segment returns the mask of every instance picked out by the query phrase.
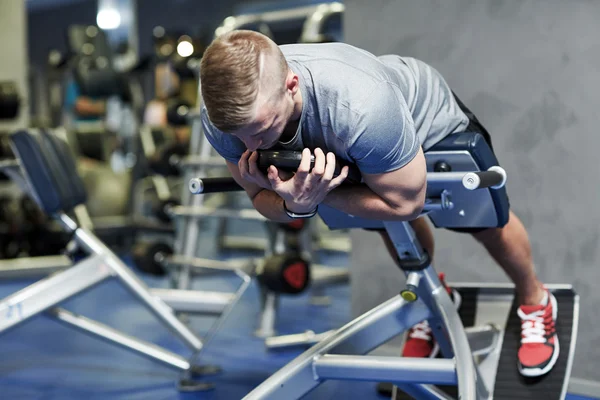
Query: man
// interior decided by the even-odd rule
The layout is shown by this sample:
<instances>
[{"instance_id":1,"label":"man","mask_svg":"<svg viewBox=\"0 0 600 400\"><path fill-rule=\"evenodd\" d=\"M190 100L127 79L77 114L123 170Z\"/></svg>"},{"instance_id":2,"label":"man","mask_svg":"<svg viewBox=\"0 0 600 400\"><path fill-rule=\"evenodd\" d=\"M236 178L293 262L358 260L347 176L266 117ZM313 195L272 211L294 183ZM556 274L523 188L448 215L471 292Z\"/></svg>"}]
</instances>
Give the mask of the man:
<instances>
[{"instance_id":1,"label":"man","mask_svg":"<svg viewBox=\"0 0 600 400\"><path fill-rule=\"evenodd\" d=\"M215 149L224 157L234 178L247 192L257 210L269 219L286 222L296 218L314 215L319 204L323 203L350 214L373 219L410 221L422 245L433 255L433 234L424 218L418 218L423 207L426 190L426 166L423 152L448 135L466 131L478 131L489 141L489 135L469 110L455 97L445 81L435 69L416 59L391 55L377 57L363 50L341 43L288 45L279 47L265 36L252 31L233 31L218 38L207 48L201 63L201 84L204 103L202 118L206 136ZM522 343L518 353L519 371L526 376L539 376L548 372L555 363L560 349L555 329L557 301L536 277L527 233L517 216L511 210L508 223L502 228L468 231L484 246L515 284L521 305L517 311L522 321ZM302 150L301 165L293 177L282 177L273 165L265 176L256 168L257 150L270 148ZM411 330L403 355L415 357L435 357L436 345L425 321ZM336 156L356 164L362 173L364 184L360 188L340 186L348 172L346 166L337 178L332 178ZM311 150L315 157L315 167L309 172ZM386 233L382 232L389 249L393 252Z\"/></svg>"}]
</instances>

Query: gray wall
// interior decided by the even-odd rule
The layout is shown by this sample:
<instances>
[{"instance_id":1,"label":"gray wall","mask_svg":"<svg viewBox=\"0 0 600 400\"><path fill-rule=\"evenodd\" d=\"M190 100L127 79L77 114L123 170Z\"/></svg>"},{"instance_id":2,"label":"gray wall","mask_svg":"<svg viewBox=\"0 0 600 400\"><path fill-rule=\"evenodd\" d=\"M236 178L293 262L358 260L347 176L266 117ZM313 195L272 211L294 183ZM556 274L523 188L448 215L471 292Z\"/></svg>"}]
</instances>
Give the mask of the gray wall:
<instances>
[{"instance_id":1,"label":"gray wall","mask_svg":"<svg viewBox=\"0 0 600 400\"><path fill-rule=\"evenodd\" d=\"M572 283L581 297L580 330L572 376L598 381L600 377L600 356L598 323L600 298L598 287L600 280L600 212L596 209L600 198L600 177L598 173L600 84L600 3L582 0L564 1L533 0L525 1L487 0L421 1L346 0L345 41L378 54L393 53L419 58L431 64L443 74L451 86L491 132L497 154L509 177L507 186L513 209L522 219L530 235L538 274L545 283ZM403 279L390 262L376 234L352 232L353 312L357 314L396 294ZM436 230L436 265L453 281L508 281L483 249L470 237Z\"/></svg>"},{"instance_id":2,"label":"gray wall","mask_svg":"<svg viewBox=\"0 0 600 400\"><path fill-rule=\"evenodd\" d=\"M0 122L0 131L9 131L23 127L28 126L28 93L27 76L28 66L26 46L26 27L25 20L26 16L25 5L22 1L0 1L0 36L2 39L0 47L0 81L15 81L22 98L20 112L19 116L16 120L8 122Z\"/></svg>"}]
</instances>

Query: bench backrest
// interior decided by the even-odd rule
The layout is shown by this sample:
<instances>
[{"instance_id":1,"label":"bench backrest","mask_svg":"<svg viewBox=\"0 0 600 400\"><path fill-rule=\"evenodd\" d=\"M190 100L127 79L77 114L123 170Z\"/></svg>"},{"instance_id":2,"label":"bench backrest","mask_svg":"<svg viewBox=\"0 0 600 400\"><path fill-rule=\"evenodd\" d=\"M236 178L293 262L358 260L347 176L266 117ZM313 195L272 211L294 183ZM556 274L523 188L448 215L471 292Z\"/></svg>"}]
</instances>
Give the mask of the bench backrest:
<instances>
[{"instance_id":1,"label":"bench backrest","mask_svg":"<svg viewBox=\"0 0 600 400\"><path fill-rule=\"evenodd\" d=\"M64 140L53 134L46 131L22 130L12 134L10 138L12 149L19 161L24 175L29 183L32 197L36 200L41 209L50 215L62 212L70 212L75 206L87 202L87 195L84 184L77 171L76 164L68 145Z\"/></svg>"}]
</instances>

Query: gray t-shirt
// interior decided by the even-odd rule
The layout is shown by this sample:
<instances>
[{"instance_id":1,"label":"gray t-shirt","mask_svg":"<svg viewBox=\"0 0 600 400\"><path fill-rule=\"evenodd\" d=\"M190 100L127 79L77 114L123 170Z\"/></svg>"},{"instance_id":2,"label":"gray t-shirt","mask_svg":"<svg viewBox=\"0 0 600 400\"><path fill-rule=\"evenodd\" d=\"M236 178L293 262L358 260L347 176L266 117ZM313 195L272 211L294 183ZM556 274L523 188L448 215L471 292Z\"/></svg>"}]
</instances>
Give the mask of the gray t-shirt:
<instances>
[{"instance_id":1,"label":"gray t-shirt","mask_svg":"<svg viewBox=\"0 0 600 400\"><path fill-rule=\"evenodd\" d=\"M322 44L296 44L280 46L291 68L299 77L299 84L303 99L303 106L299 128L293 139L285 143L279 142L274 149L301 150L306 147L313 149L319 147L326 152L331 151L339 158L355 163L364 173L383 173L401 168L413 159L420 145L426 150L449 134L464 131L469 122L468 118L460 109L449 87L440 74L432 67L416 59L391 55L376 57L367 51L342 43ZM246 149L244 144L234 136L220 132L209 121L207 113L203 108L202 115L203 127L208 140L218 153L230 162L237 163L241 155Z\"/></svg>"}]
</instances>

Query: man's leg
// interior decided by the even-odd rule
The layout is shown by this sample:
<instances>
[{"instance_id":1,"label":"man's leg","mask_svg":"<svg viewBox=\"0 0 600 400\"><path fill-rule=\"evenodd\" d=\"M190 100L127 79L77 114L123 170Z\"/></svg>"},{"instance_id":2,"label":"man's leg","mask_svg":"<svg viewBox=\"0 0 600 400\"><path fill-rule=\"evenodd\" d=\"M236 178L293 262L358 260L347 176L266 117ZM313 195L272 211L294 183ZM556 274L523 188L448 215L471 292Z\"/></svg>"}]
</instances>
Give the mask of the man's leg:
<instances>
[{"instance_id":1,"label":"man's leg","mask_svg":"<svg viewBox=\"0 0 600 400\"><path fill-rule=\"evenodd\" d=\"M553 295L546 290L535 274L535 269L531 253L530 242L525 228L517 216L511 210L508 223L502 228L489 229L472 235L483 245L514 283L520 306L517 311L522 323L521 332L521 345L518 352L519 370L522 375L533 377L544 375L551 370L559 356L559 341L556 332L555 323L557 316L557 303Z\"/></svg>"},{"instance_id":2,"label":"man's leg","mask_svg":"<svg viewBox=\"0 0 600 400\"><path fill-rule=\"evenodd\" d=\"M472 234L474 238L481 243L482 243L494 260L499 264L515 285L517 294L522 305L538 305L544 297L545 291L542 284L537 278L531 252L531 247L527 232L519 218L510 210L508 223L502 228L495 228Z\"/></svg>"}]
</instances>

